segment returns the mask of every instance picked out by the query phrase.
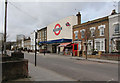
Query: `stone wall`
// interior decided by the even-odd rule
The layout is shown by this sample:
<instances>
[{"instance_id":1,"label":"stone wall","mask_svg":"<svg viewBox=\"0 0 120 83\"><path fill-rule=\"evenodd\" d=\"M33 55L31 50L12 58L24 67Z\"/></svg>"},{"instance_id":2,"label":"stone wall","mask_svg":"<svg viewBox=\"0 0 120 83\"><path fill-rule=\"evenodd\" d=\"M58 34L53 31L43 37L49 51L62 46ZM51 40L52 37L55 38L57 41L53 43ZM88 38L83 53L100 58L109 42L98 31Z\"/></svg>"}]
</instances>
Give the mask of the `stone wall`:
<instances>
[{"instance_id":1,"label":"stone wall","mask_svg":"<svg viewBox=\"0 0 120 83\"><path fill-rule=\"evenodd\" d=\"M28 75L28 60L22 59L20 60L8 61L2 62L2 80L4 81L16 79L21 78L27 77Z\"/></svg>"}]
</instances>

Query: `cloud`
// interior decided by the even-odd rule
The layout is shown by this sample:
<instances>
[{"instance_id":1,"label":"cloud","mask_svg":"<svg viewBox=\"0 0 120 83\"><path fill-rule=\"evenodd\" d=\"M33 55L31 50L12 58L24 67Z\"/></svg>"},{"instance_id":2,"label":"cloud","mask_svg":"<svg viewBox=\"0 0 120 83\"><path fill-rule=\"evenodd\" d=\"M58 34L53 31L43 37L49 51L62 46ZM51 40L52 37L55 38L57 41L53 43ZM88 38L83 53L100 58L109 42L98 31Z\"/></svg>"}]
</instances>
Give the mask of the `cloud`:
<instances>
[{"instance_id":1,"label":"cloud","mask_svg":"<svg viewBox=\"0 0 120 83\"><path fill-rule=\"evenodd\" d=\"M87 22L85 21L91 20L96 18L105 16L110 14L110 13L114 7L112 2L12 2L8 4L8 27L7 32L9 35L8 40L15 40L17 34L26 34L24 35L29 36L31 32L37 29L43 28L44 27L54 22L63 18L68 17L66 16L76 15L78 11L80 11L82 15L82 22ZM0 16L0 20L3 19L3 16ZM4 11L3 10L2 11L0 7L0 12ZM2 23L0 22L0 26L1 25ZM2 6L4 6L3 3ZM1 2L0 4L1 6ZM4 7L3 8L4 10Z\"/></svg>"}]
</instances>

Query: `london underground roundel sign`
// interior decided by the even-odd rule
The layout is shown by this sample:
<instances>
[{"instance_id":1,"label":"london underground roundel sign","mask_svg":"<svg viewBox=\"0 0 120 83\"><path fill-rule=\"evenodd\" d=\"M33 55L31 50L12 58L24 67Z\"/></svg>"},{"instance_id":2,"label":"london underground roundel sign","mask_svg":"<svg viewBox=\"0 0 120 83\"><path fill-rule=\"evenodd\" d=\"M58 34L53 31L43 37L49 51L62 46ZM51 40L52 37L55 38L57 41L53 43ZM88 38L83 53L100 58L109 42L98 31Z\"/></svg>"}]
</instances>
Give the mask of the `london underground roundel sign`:
<instances>
[{"instance_id":1,"label":"london underground roundel sign","mask_svg":"<svg viewBox=\"0 0 120 83\"><path fill-rule=\"evenodd\" d=\"M54 31L55 35L59 35L62 29L63 28L59 25L61 24L56 24L53 30L53 33Z\"/></svg>"}]
</instances>

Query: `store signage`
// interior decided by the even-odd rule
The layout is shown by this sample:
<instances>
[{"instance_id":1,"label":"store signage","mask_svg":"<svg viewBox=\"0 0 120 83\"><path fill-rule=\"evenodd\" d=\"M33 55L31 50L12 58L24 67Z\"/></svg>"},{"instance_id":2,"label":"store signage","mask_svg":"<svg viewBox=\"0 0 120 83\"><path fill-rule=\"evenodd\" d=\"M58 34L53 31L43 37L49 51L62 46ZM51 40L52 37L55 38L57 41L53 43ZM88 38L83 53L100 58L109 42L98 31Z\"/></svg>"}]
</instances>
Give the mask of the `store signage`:
<instances>
[{"instance_id":1,"label":"store signage","mask_svg":"<svg viewBox=\"0 0 120 83\"><path fill-rule=\"evenodd\" d=\"M56 24L53 30L53 33L54 31L55 35L59 35L62 29L63 28L59 25L61 24Z\"/></svg>"},{"instance_id":2,"label":"store signage","mask_svg":"<svg viewBox=\"0 0 120 83\"><path fill-rule=\"evenodd\" d=\"M67 21L66 26L70 26L70 23L68 22Z\"/></svg>"}]
</instances>

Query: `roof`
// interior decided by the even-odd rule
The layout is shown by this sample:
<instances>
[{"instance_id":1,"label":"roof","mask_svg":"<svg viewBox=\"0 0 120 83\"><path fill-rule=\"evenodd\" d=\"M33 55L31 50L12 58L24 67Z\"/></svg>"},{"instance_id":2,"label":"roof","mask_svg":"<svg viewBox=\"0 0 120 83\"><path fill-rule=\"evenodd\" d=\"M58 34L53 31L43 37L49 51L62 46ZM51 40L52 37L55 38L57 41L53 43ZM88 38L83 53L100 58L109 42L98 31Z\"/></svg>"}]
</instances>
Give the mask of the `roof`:
<instances>
[{"instance_id":1,"label":"roof","mask_svg":"<svg viewBox=\"0 0 120 83\"><path fill-rule=\"evenodd\" d=\"M44 44L50 44L57 43L61 43L72 42L72 39L58 39L56 40L44 41L38 43L39 45Z\"/></svg>"},{"instance_id":2,"label":"roof","mask_svg":"<svg viewBox=\"0 0 120 83\"><path fill-rule=\"evenodd\" d=\"M43 30L43 29L47 29L47 27L43 27L45 28L42 28L38 30L37 31L37 32Z\"/></svg>"},{"instance_id":3,"label":"roof","mask_svg":"<svg viewBox=\"0 0 120 83\"><path fill-rule=\"evenodd\" d=\"M80 27L85 26L96 23L108 20L108 16L100 18L94 20L83 23L79 25L75 25L74 24L73 29L76 28Z\"/></svg>"}]
</instances>

